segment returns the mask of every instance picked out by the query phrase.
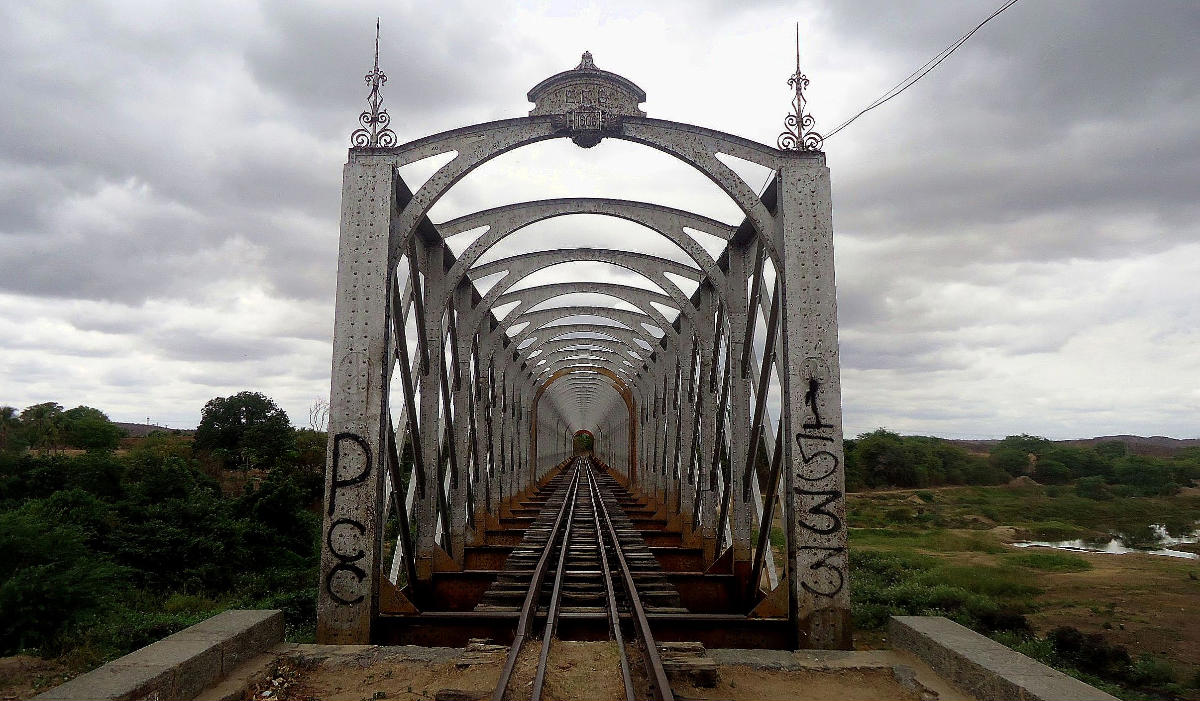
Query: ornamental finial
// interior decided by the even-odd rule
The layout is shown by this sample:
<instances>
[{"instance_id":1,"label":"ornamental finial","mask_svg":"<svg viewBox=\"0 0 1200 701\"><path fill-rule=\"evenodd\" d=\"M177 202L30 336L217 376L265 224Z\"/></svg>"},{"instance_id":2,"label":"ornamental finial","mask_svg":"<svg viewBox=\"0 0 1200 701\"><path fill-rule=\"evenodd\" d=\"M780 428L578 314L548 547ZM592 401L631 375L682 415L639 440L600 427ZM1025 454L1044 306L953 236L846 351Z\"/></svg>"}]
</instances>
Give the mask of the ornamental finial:
<instances>
[{"instance_id":1,"label":"ornamental finial","mask_svg":"<svg viewBox=\"0 0 1200 701\"><path fill-rule=\"evenodd\" d=\"M387 81L386 74L379 68L379 48L380 26L379 18L377 18L374 64L373 69L365 75L365 83L370 89L368 100L368 109L360 114L359 121L362 126L351 133L351 142L353 147L390 147L396 144L396 134L389 128L390 116L382 106L383 100L379 90Z\"/></svg>"},{"instance_id":2,"label":"ornamental finial","mask_svg":"<svg viewBox=\"0 0 1200 701\"><path fill-rule=\"evenodd\" d=\"M795 94L792 105L794 111L785 117L785 131L780 134L777 140L778 148L785 150L810 151L820 151L823 143L823 137L813 129L816 120L809 114L805 113L806 101L803 91L809 84L809 80L802 72L800 63L799 26L797 22L796 29L796 72L787 80L789 87L794 88Z\"/></svg>"},{"instance_id":3,"label":"ornamental finial","mask_svg":"<svg viewBox=\"0 0 1200 701\"><path fill-rule=\"evenodd\" d=\"M591 52L585 50L582 55L580 64L576 68L576 70L591 69L595 69L593 58Z\"/></svg>"}]
</instances>

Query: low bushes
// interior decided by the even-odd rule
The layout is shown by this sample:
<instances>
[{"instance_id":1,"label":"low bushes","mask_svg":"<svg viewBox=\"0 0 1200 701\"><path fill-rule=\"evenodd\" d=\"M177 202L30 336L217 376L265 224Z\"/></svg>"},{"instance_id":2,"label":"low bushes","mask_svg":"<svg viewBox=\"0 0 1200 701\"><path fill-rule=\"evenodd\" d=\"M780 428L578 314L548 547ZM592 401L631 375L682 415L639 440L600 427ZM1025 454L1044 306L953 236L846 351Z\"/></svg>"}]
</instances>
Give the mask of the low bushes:
<instances>
[{"instance_id":1,"label":"low bushes","mask_svg":"<svg viewBox=\"0 0 1200 701\"><path fill-rule=\"evenodd\" d=\"M851 574L854 584L852 591L852 614L859 629L882 629L892 615L942 615L974 629L989 632L1000 630L1029 631L1029 625L1023 615L1028 609L1024 601L1038 593L1038 589L1026 583L1017 571L994 567L969 567L949 565L934 557L911 553L858 550L852 548L850 554Z\"/></svg>"}]
</instances>

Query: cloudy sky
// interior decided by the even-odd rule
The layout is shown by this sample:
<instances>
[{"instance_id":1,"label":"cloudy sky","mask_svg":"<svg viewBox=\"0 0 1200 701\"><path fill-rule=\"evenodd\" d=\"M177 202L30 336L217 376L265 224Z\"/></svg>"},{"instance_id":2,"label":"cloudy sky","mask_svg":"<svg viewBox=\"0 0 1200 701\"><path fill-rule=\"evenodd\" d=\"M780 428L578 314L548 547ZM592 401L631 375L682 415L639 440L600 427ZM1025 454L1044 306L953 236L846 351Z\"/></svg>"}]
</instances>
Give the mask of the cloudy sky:
<instances>
[{"instance_id":1,"label":"cloudy sky","mask_svg":"<svg viewBox=\"0 0 1200 701\"><path fill-rule=\"evenodd\" d=\"M361 76L370 67L375 16L382 17L386 103L401 141L464 125L526 113L528 88L592 51L598 66L625 75L646 90L648 115L705 125L773 145L788 109L794 22L800 20L811 111L825 129L849 117L995 9L997 1L457 3L449 2L43 2L0 3L0 406L52 401L97 406L116 419L193 427L205 400L250 388L272 396L303 426L311 401L328 393L341 166L365 94ZM833 179L846 431L850 435L877 427L954 437L993 437L1024 431L1058 438L1123 433L1200 436L1200 50L1200 5L1193 1L1024 0L992 22L924 81L826 142ZM435 222L502 203L564 195L620 196L686 207L736 224L739 214L709 182L668 158L613 139L587 152L560 139L508 154L467 177L433 212ZM511 242L527 249L645 240L635 230L555 222Z\"/></svg>"}]
</instances>

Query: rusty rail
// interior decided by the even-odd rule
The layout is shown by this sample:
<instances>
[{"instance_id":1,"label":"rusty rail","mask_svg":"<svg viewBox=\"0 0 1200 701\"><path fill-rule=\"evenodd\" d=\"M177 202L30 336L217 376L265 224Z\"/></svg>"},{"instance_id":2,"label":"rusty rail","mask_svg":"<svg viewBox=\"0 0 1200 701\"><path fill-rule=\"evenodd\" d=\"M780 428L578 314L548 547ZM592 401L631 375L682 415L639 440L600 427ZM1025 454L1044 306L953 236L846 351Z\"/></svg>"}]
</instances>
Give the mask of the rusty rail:
<instances>
[{"instance_id":1,"label":"rusty rail","mask_svg":"<svg viewBox=\"0 0 1200 701\"><path fill-rule=\"evenodd\" d=\"M636 631L644 647L643 655L649 681L660 701L674 701L675 698L666 675L655 641L630 568L624 555L621 545L604 501L600 498L597 509L603 516L602 520L613 545L620 569ZM586 475L593 488L599 491L594 475L589 465L585 465Z\"/></svg>"},{"instance_id":2,"label":"rusty rail","mask_svg":"<svg viewBox=\"0 0 1200 701\"><path fill-rule=\"evenodd\" d=\"M574 496L578 486L579 474L577 470L573 475L564 500L553 525L544 550L537 564L521 610L513 642L492 697L492 701L503 701L519 653L529 629L530 623L535 617L543 583L554 543L562 530L564 519L569 505L573 506Z\"/></svg>"}]
</instances>

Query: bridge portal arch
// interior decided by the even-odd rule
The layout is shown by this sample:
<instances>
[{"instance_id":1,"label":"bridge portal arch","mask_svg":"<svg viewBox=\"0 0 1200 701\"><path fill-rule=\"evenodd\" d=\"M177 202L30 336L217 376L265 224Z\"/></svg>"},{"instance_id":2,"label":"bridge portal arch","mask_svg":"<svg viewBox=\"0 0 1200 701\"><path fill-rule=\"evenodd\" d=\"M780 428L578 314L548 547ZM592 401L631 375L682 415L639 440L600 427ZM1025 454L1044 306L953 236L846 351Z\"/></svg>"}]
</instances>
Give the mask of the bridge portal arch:
<instances>
[{"instance_id":1,"label":"bridge portal arch","mask_svg":"<svg viewBox=\"0 0 1200 701\"><path fill-rule=\"evenodd\" d=\"M575 454L578 435L592 436L597 463L636 492L702 551L702 568L734 575L729 599L740 613L782 617L797 647L846 647L850 638L837 318L828 169L803 109L801 73L793 76L797 110L777 148L707 128L647 117L639 107L646 95L630 80L597 68L587 54L579 66L542 81L528 93L534 107L528 116L476 124L398 144L378 92L385 78L377 66L367 77L372 95L344 167L318 626L321 642L367 642L437 602L435 577L471 566L471 554L519 502ZM556 198L495 207L434 224L429 209L475 168L515 149L558 137L590 149L616 138L669 154L714 182L745 216L737 227L655 203L599 198ZM681 248L691 265L628 248L567 249L526 252L479 263L488 251L534 222L588 214L634 222ZM530 286L521 282L568 262L605 263L648 280L648 289L610 280L562 278ZM727 156L764 166L775 174L761 196L725 163ZM414 191L399 174L400 167L437 155L448 159ZM581 292L613 298L613 308L557 299ZM453 254L445 238L484 229L460 255ZM777 554L767 537L782 512L787 548ZM719 256L705 252L694 231L726 242ZM400 533L386 550L381 537L391 521Z\"/></svg>"}]
</instances>

